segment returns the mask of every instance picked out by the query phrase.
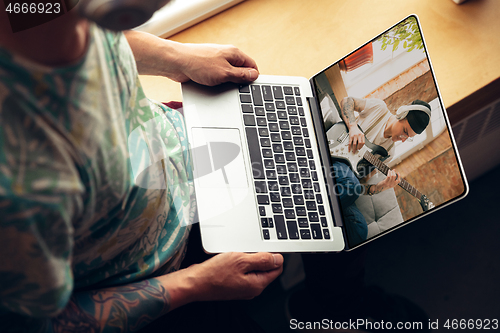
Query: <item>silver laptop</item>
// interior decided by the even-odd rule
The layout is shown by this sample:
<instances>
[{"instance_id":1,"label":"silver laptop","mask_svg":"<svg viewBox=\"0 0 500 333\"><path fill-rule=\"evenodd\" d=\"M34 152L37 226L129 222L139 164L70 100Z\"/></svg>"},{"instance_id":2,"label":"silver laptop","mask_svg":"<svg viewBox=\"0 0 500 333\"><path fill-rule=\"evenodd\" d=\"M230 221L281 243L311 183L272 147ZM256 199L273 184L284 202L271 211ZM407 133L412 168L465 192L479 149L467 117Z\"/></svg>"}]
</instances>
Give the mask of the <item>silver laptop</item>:
<instances>
[{"instance_id":1,"label":"silver laptop","mask_svg":"<svg viewBox=\"0 0 500 333\"><path fill-rule=\"evenodd\" d=\"M182 84L183 104L192 156L196 196L203 247L208 252L215 253L232 251L253 252L332 252L354 249L467 195L468 187L443 104L440 97L417 17L413 15L404 19L348 55L310 78L262 75L250 85L225 84L214 87L206 87L191 82ZM415 99L424 100L432 109L429 126L411 142L398 142L387 150L367 142L364 148L355 154L347 152L348 133L340 117L341 101L346 95L384 103L391 112L395 112L396 106ZM366 223L364 238L354 240L346 230L344 217L347 207L343 207L338 195L338 186L331 164L338 160L350 167L361 183L373 184L383 179L390 169L397 169L405 178L396 188L371 196L361 194L354 204Z\"/></svg>"}]
</instances>

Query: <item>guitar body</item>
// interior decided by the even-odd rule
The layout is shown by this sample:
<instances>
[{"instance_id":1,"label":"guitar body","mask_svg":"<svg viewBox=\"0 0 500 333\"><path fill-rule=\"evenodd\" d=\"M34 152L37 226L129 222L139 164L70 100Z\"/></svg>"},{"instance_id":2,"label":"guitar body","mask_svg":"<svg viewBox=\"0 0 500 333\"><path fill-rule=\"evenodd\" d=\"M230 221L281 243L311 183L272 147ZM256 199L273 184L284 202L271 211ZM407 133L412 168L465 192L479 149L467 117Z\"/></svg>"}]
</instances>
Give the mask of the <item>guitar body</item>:
<instances>
[{"instance_id":1,"label":"guitar body","mask_svg":"<svg viewBox=\"0 0 500 333\"><path fill-rule=\"evenodd\" d=\"M388 157L387 151L382 147L372 143L365 137L365 144L357 153L349 152L349 135L347 126L342 121L333 125L327 132L327 136L331 157L347 162L358 178L362 178L376 168L386 175L390 168L382 162ZM399 185L418 200L423 210L426 211L434 207L434 204L424 195L412 186L403 178ZM379 154L381 158L375 156Z\"/></svg>"},{"instance_id":2,"label":"guitar body","mask_svg":"<svg viewBox=\"0 0 500 333\"><path fill-rule=\"evenodd\" d=\"M358 151L354 154L353 152L349 152L349 135L347 127L343 122L340 122L335 124L328 130L327 135L330 152L331 156L344 161L349 164L351 168L358 178L362 178L374 169L366 170L366 166L371 165L364 160L365 153L368 152L374 155L379 155L385 159L389 156L387 152L383 147L371 143L365 136L365 145Z\"/></svg>"}]
</instances>

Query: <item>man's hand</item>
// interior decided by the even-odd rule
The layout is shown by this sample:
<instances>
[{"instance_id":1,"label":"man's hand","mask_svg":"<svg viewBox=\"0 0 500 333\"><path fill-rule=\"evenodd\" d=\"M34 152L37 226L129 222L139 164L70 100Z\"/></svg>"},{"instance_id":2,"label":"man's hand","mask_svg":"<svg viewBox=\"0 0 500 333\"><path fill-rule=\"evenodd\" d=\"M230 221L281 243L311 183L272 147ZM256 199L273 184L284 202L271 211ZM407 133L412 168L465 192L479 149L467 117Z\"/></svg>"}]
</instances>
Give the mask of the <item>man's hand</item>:
<instances>
[{"instance_id":1,"label":"man's hand","mask_svg":"<svg viewBox=\"0 0 500 333\"><path fill-rule=\"evenodd\" d=\"M131 47L135 57L139 74L165 76L175 81L184 82L191 80L204 85L214 86L226 82L249 83L257 79L259 73L255 61L234 46L209 44L184 44L162 39L147 33L135 31L126 31L125 35Z\"/></svg>"},{"instance_id":2,"label":"man's hand","mask_svg":"<svg viewBox=\"0 0 500 333\"><path fill-rule=\"evenodd\" d=\"M370 189L370 194L376 194L388 189L393 188L401 182L402 178L399 173L394 170L389 170L389 171L386 178L377 184L372 186Z\"/></svg>"},{"instance_id":3,"label":"man's hand","mask_svg":"<svg viewBox=\"0 0 500 333\"><path fill-rule=\"evenodd\" d=\"M358 128L356 124L355 125L350 127L349 132L349 140L348 151L351 152L355 153L364 146L365 142L365 137L362 131Z\"/></svg>"},{"instance_id":4,"label":"man's hand","mask_svg":"<svg viewBox=\"0 0 500 333\"><path fill-rule=\"evenodd\" d=\"M219 254L200 264L190 266L187 270L191 270L191 276L193 276L193 283L196 288L196 301L217 300L252 299L261 293L274 279L280 275L283 269L283 258L281 254L259 253L250 254L232 252Z\"/></svg>"},{"instance_id":5,"label":"man's hand","mask_svg":"<svg viewBox=\"0 0 500 333\"><path fill-rule=\"evenodd\" d=\"M243 83L248 83L253 81L258 78L259 73L255 61L234 46L228 45L202 44L179 44L179 50L183 53L180 72L170 77L172 79L179 82L184 82L190 80L206 85L211 86L226 82Z\"/></svg>"}]
</instances>

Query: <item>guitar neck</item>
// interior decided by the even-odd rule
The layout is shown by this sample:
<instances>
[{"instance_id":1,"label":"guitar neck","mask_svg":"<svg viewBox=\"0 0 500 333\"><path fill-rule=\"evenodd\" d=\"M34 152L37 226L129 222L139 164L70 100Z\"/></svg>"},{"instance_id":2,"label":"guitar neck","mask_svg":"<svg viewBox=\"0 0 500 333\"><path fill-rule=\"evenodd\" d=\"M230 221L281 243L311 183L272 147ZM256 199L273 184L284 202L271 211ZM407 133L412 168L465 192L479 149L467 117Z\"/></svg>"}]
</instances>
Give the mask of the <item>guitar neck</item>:
<instances>
[{"instance_id":1,"label":"guitar neck","mask_svg":"<svg viewBox=\"0 0 500 333\"><path fill-rule=\"evenodd\" d=\"M370 163L373 165L384 174L387 175L390 170L391 170L386 164L381 161L368 151L366 151L363 157ZM420 192L410 184L403 178L398 185L415 197L420 200L422 196L422 193Z\"/></svg>"}]
</instances>

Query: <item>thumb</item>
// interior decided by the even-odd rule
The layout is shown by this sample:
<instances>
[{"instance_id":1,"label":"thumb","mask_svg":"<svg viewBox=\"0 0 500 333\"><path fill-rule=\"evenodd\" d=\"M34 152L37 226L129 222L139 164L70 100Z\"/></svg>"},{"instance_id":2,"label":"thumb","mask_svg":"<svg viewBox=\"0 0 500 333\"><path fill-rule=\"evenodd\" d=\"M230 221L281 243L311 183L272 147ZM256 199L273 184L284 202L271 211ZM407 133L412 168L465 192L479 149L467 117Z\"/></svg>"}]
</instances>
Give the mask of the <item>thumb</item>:
<instances>
[{"instance_id":1,"label":"thumb","mask_svg":"<svg viewBox=\"0 0 500 333\"><path fill-rule=\"evenodd\" d=\"M231 82L238 83L249 83L254 81L258 78L259 74L259 73L256 69L252 68L240 67L233 67L228 76L227 80Z\"/></svg>"},{"instance_id":2,"label":"thumb","mask_svg":"<svg viewBox=\"0 0 500 333\"><path fill-rule=\"evenodd\" d=\"M248 258L248 264L247 268L248 272L255 271L267 271L274 270L282 266L284 260L282 254L260 253L256 253L254 254L250 254Z\"/></svg>"}]
</instances>

